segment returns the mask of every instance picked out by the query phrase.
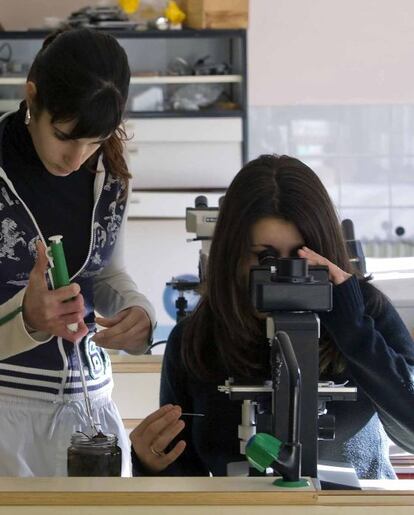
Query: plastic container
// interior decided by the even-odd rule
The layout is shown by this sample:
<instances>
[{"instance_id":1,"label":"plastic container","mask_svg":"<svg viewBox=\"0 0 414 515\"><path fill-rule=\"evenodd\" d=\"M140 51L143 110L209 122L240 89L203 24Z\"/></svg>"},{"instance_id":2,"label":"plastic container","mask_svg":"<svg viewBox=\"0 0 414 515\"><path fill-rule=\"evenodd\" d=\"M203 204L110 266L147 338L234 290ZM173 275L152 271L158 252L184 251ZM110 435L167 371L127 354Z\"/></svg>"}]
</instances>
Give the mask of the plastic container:
<instances>
[{"instance_id":1,"label":"plastic container","mask_svg":"<svg viewBox=\"0 0 414 515\"><path fill-rule=\"evenodd\" d=\"M104 435L100 433L92 438L87 435L82 433L73 433L71 440L71 445L68 449L67 454L67 459L68 477L76 477L121 477L122 455L121 449L117 444L118 440L116 436L112 434Z\"/></svg>"}]
</instances>

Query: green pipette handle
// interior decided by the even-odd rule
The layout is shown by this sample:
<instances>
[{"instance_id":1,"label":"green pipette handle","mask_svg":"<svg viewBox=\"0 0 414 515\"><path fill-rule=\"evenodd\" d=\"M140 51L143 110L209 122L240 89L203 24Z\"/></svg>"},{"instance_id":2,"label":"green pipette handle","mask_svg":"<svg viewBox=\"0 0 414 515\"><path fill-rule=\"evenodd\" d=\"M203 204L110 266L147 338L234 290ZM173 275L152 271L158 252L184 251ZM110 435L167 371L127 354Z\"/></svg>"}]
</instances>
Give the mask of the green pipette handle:
<instances>
[{"instance_id":1,"label":"green pipette handle","mask_svg":"<svg viewBox=\"0 0 414 515\"><path fill-rule=\"evenodd\" d=\"M56 289L70 284L70 280L65 257L62 240L63 236L59 235L49 237L50 245L48 252L50 251L49 256L51 258L53 265L51 269L53 282L53 288ZM70 331L75 332L78 330L78 323L72 323L67 326Z\"/></svg>"},{"instance_id":2,"label":"green pipette handle","mask_svg":"<svg viewBox=\"0 0 414 515\"><path fill-rule=\"evenodd\" d=\"M53 281L53 285L54 289L69 285L70 281L63 247L62 236L58 235L49 237L50 243L50 252L53 263L52 273Z\"/></svg>"}]
</instances>

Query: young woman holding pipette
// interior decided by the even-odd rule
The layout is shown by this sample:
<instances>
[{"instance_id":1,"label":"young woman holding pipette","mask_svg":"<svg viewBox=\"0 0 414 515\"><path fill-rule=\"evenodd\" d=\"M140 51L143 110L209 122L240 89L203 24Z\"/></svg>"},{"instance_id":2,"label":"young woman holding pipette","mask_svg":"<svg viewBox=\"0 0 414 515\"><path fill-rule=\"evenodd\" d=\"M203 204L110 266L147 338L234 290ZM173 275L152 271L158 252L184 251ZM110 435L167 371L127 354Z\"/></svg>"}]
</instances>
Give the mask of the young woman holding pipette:
<instances>
[{"instance_id":1,"label":"young woman holding pipette","mask_svg":"<svg viewBox=\"0 0 414 515\"><path fill-rule=\"evenodd\" d=\"M94 424L104 433L115 433L123 450L123 475L129 474L129 450L119 414L111 399L112 381L110 361L103 347L139 353L145 349L155 322L153 309L126 272L123 262L123 245L130 175L123 157L122 117L128 94L130 72L125 52L112 36L86 29L75 29L54 34L47 38L32 64L27 81L25 98L18 111L0 117L0 208L2 216L0 239L0 461L0 476L43 476L66 475L66 453L72 433L77 430L88 432L90 426L84 398L78 357L74 344L79 346ZM71 284L55 289L47 273L51 256L47 254L48 238L62 234ZM104 328L96 334L96 322ZM103 317L95 318L95 308Z\"/></svg>"},{"instance_id":2,"label":"young woman holding pipette","mask_svg":"<svg viewBox=\"0 0 414 515\"><path fill-rule=\"evenodd\" d=\"M334 441L319 441L319 459L351 464L360 478L396 478L388 457L388 436L408 451L414 452L414 346L411 336L388 299L352 268L335 210L327 192L315 173L299 160L290 157L267 155L251 161L237 175L230 186L221 205L210 253L205 291L196 310L172 331L166 347L161 378L160 409L148 417L131 433L135 474L192 475L226 475L228 463L243 461L237 432L241 419L241 405L216 389L230 377L235 377L236 383L261 384L270 377L268 344L263 319L253 308L248 288L250 267L257 264L262 251L271 251L278 257L305 257L310 265L327 265L333 288L333 310L320 314L321 336L319 343L320 378L358 387L358 399L354 402L333 401L328 403L328 413L336 417L336 435ZM206 415L181 419L181 411Z\"/></svg>"}]
</instances>

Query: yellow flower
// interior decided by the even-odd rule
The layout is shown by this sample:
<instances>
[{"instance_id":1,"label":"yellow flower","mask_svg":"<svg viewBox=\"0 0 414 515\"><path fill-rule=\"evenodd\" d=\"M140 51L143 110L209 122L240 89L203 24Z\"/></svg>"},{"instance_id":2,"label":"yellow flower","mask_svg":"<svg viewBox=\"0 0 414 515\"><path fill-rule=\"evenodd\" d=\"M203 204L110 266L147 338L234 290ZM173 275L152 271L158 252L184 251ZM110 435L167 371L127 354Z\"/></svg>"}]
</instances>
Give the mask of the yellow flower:
<instances>
[{"instance_id":1,"label":"yellow flower","mask_svg":"<svg viewBox=\"0 0 414 515\"><path fill-rule=\"evenodd\" d=\"M138 10L140 2L140 0L118 0L118 2L123 11L128 14L132 14Z\"/></svg>"},{"instance_id":2,"label":"yellow flower","mask_svg":"<svg viewBox=\"0 0 414 515\"><path fill-rule=\"evenodd\" d=\"M166 8L164 13L166 18L168 19L171 24L176 25L182 23L186 16L186 15L178 6L175 1L171 0L170 0Z\"/></svg>"}]
</instances>

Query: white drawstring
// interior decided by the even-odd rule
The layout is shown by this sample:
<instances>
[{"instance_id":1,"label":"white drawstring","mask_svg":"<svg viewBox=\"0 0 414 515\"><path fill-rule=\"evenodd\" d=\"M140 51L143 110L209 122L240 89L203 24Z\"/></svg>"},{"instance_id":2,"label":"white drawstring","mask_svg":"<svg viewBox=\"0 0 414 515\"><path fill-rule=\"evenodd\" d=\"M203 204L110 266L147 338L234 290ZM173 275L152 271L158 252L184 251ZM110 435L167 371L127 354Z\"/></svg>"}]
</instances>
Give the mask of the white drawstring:
<instances>
[{"instance_id":1,"label":"white drawstring","mask_svg":"<svg viewBox=\"0 0 414 515\"><path fill-rule=\"evenodd\" d=\"M85 409L83 403L80 401L69 401L67 402L63 402L59 404L53 416L49 429L48 435L48 439L51 440L57 424L61 416L65 409L70 408L79 418L81 422L84 427L89 427L88 424L89 424Z\"/></svg>"}]
</instances>

